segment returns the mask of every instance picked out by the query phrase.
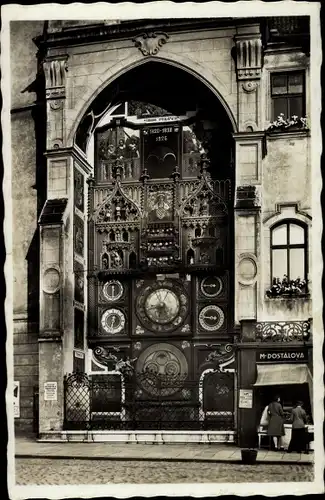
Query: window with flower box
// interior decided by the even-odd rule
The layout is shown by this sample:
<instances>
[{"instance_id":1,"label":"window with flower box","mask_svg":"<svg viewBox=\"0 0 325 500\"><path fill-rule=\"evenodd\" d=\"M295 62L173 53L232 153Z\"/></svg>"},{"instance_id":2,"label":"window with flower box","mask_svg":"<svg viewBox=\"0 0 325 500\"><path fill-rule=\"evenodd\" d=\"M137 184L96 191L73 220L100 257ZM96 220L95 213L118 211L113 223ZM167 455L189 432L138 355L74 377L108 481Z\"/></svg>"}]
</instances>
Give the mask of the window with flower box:
<instances>
[{"instance_id":1,"label":"window with flower box","mask_svg":"<svg viewBox=\"0 0 325 500\"><path fill-rule=\"evenodd\" d=\"M301 223L295 221L287 220L273 226L271 230L271 270L272 286L267 295L271 296L278 295L297 295L303 293L307 293L307 227Z\"/></svg>"},{"instance_id":2,"label":"window with flower box","mask_svg":"<svg viewBox=\"0 0 325 500\"><path fill-rule=\"evenodd\" d=\"M271 75L271 88L272 110L272 119L276 120L279 115L283 114L285 119L288 119L293 116L301 117L305 117L305 75L303 71L293 71L285 73L275 73Z\"/></svg>"}]
</instances>

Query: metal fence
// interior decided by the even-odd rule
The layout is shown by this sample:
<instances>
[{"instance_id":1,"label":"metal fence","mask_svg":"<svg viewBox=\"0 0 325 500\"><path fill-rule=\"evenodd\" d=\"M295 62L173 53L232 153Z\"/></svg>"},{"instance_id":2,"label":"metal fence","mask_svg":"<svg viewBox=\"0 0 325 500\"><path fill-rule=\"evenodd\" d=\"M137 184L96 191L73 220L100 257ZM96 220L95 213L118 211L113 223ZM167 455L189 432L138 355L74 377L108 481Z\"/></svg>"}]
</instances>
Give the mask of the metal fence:
<instances>
[{"instance_id":1,"label":"metal fence","mask_svg":"<svg viewBox=\"0 0 325 500\"><path fill-rule=\"evenodd\" d=\"M233 379L232 374L221 374L216 384L216 376L207 376L202 382L189 380L178 377L163 377L146 373L136 374L132 380L124 381L119 374L88 375L83 373L74 373L65 377L64 384L65 403L64 424L64 429L87 430L160 430L233 430L234 426L233 399Z\"/></svg>"}]
</instances>

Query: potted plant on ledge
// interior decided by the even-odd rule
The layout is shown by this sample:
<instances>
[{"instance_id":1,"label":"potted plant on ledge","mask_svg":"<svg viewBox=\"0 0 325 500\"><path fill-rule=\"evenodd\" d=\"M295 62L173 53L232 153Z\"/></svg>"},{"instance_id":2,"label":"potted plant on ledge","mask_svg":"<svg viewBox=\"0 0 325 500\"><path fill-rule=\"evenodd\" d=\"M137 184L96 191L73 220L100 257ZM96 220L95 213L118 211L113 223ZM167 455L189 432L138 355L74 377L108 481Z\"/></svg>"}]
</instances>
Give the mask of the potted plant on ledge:
<instances>
[{"instance_id":1,"label":"potted plant on ledge","mask_svg":"<svg viewBox=\"0 0 325 500\"><path fill-rule=\"evenodd\" d=\"M282 297L287 298L298 297L307 294L307 281L299 277L294 280L289 280L286 274L281 281L279 277L273 278L272 285L266 292L268 298Z\"/></svg>"},{"instance_id":2,"label":"potted plant on ledge","mask_svg":"<svg viewBox=\"0 0 325 500\"><path fill-rule=\"evenodd\" d=\"M297 115L293 115L289 118L285 118L282 112L272 124L271 122L266 131L267 133L278 132L292 131L299 130L308 130L307 117L298 117Z\"/></svg>"}]
</instances>

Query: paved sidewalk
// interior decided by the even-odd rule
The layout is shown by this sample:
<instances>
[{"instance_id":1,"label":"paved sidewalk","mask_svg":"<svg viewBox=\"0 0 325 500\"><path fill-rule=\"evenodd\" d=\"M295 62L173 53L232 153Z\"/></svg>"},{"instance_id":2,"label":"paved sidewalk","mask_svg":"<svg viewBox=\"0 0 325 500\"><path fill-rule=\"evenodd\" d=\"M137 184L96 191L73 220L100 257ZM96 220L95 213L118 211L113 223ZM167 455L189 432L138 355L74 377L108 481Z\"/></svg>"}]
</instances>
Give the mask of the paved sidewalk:
<instances>
[{"instance_id":1,"label":"paved sidewalk","mask_svg":"<svg viewBox=\"0 0 325 500\"><path fill-rule=\"evenodd\" d=\"M150 444L94 443L90 442L78 443L59 443L39 442L33 437L16 436L15 443L15 458L22 458L81 459L112 460L160 461L207 462L226 462L241 463L241 449L231 444L214 443L210 444ZM258 450L257 462L267 464L282 463L313 464L314 453L304 454L269 451L265 449Z\"/></svg>"}]
</instances>

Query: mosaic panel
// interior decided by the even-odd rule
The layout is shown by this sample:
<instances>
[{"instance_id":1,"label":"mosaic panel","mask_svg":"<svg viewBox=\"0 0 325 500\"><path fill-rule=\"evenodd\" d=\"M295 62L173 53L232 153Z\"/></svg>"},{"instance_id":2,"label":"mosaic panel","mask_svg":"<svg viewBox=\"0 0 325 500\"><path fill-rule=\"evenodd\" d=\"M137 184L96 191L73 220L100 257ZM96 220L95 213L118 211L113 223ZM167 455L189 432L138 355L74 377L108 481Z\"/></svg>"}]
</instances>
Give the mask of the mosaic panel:
<instances>
[{"instance_id":1,"label":"mosaic panel","mask_svg":"<svg viewBox=\"0 0 325 500\"><path fill-rule=\"evenodd\" d=\"M84 312L76 308L75 307L74 316L74 347L78 349L83 349L84 347Z\"/></svg>"},{"instance_id":2,"label":"mosaic panel","mask_svg":"<svg viewBox=\"0 0 325 500\"><path fill-rule=\"evenodd\" d=\"M77 169L75 167L74 174L74 201L75 207L79 209L82 212L84 212L84 177L82 173Z\"/></svg>"}]
</instances>

